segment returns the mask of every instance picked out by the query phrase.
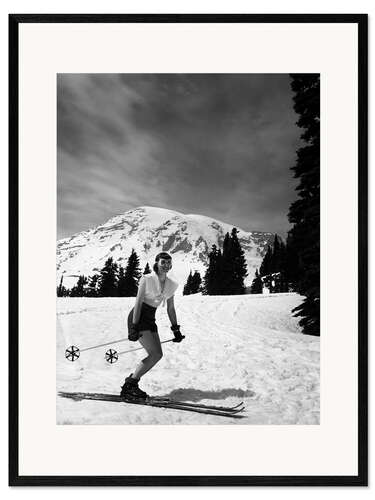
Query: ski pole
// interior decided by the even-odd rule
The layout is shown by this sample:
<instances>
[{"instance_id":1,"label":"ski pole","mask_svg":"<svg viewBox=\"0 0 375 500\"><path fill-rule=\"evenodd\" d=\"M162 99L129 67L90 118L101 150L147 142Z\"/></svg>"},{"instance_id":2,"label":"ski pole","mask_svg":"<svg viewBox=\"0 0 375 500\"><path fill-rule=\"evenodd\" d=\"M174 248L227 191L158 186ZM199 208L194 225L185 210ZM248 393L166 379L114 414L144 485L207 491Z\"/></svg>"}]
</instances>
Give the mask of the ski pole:
<instances>
[{"instance_id":1,"label":"ski pole","mask_svg":"<svg viewBox=\"0 0 375 500\"><path fill-rule=\"evenodd\" d=\"M118 359L118 356L124 354L144 349L144 347L140 347L138 348L137 348L125 351L119 352L113 349L110 349L106 351L105 356L106 361L110 363L111 364L115 363ZM161 342L161 344L173 341L175 339L173 338L174 339L169 339Z\"/></svg>"},{"instance_id":2,"label":"ski pole","mask_svg":"<svg viewBox=\"0 0 375 500\"><path fill-rule=\"evenodd\" d=\"M82 352L97 348L102 347L116 343L122 342L128 340L128 338L124 338L117 340L97 345L81 349L73 345L69 347L65 350L65 356L67 360L73 361L77 360L79 357L81 352Z\"/></svg>"}]
</instances>

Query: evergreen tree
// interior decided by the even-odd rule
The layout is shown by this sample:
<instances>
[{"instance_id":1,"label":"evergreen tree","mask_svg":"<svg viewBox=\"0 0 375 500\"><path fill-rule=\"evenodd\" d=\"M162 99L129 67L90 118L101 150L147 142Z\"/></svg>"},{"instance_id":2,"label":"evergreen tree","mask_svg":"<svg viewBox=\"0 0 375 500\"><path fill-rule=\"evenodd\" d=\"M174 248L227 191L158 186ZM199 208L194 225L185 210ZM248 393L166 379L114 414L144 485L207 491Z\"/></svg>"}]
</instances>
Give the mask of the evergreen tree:
<instances>
[{"instance_id":1,"label":"evergreen tree","mask_svg":"<svg viewBox=\"0 0 375 500\"><path fill-rule=\"evenodd\" d=\"M85 286L88 281L87 279L84 275L80 275L78 279L76 286L73 287L70 293L71 298L72 297L81 297L85 296Z\"/></svg>"},{"instance_id":2,"label":"evergreen tree","mask_svg":"<svg viewBox=\"0 0 375 500\"><path fill-rule=\"evenodd\" d=\"M298 282L299 277L301 273L300 264L298 255L297 250L295 246L293 236L291 232L289 232L287 238L286 248L285 269L286 279L288 283L290 289L295 290Z\"/></svg>"},{"instance_id":3,"label":"evergreen tree","mask_svg":"<svg viewBox=\"0 0 375 500\"><path fill-rule=\"evenodd\" d=\"M261 294L263 290L263 285L262 280L259 274L258 269L256 269L255 276L255 277L253 280L250 291L253 294Z\"/></svg>"},{"instance_id":4,"label":"evergreen tree","mask_svg":"<svg viewBox=\"0 0 375 500\"><path fill-rule=\"evenodd\" d=\"M88 284L86 294L89 297L97 297L99 292L100 277L101 276L97 273L91 276L90 276L88 280Z\"/></svg>"},{"instance_id":5,"label":"evergreen tree","mask_svg":"<svg viewBox=\"0 0 375 500\"><path fill-rule=\"evenodd\" d=\"M139 267L139 258L133 248L130 256L125 270L124 281L124 288L126 295L124 295L129 297L136 296L138 291L138 286L139 280L142 275L141 271Z\"/></svg>"},{"instance_id":6,"label":"evergreen tree","mask_svg":"<svg viewBox=\"0 0 375 500\"><path fill-rule=\"evenodd\" d=\"M143 275L150 274L151 274L151 270L147 261L145 268L143 272Z\"/></svg>"},{"instance_id":7,"label":"evergreen tree","mask_svg":"<svg viewBox=\"0 0 375 500\"><path fill-rule=\"evenodd\" d=\"M301 319L299 323L305 334L320 335L320 114L320 78L318 74L296 74L291 76L292 80L291 87L294 92L294 109L300 117L296 124L304 130L301 136L304 143L297 151L297 160L295 166L291 168L299 182L297 187L298 199L291 204L288 215L289 221L293 226L290 232L293 239L293 247L298 255L299 273L297 279L296 288L299 293L305 296L303 303L292 311Z\"/></svg>"},{"instance_id":8,"label":"evergreen tree","mask_svg":"<svg viewBox=\"0 0 375 500\"><path fill-rule=\"evenodd\" d=\"M215 271L212 284L213 284L213 291L212 295L217 295L221 294L222 286L223 264L222 250L218 249L215 259Z\"/></svg>"},{"instance_id":9,"label":"evergreen tree","mask_svg":"<svg viewBox=\"0 0 375 500\"><path fill-rule=\"evenodd\" d=\"M279 238L278 238L277 234L275 234L272 251L272 255L271 259L270 268L271 273L279 272L281 267L281 254Z\"/></svg>"},{"instance_id":10,"label":"evergreen tree","mask_svg":"<svg viewBox=\"0 0 375 500\"><path fill-rule=\"evenodd\" d=\"M202 281L200 274L198 271L195 271L194 274L191 279L191 283L190 294L193 294L198 293L201 291L201 287Z\"/></svg>"},{"instance_id":11,"label":"evergreen tree","mask_svg":"<svg viewBox=\"0 0 375 500\"><path fill-rule=\"evenodd\" d=\"M220 287L219 285L218 294L223 295L228 295L232 294L234 272L235 268L232 249L233 243L228 231L224 237L223 246Z\"/></svg>"},{"instance_id":12,"label":"evergreen tree","mask_svg":"<svg viewBox=\"0 0 375 500\"><path fill-rule=\"evenodd\" d=\"M288 265L293 263L288 256L288 248L280 237L276 233L275 235L273 245L268 247L266 254L264 257L261 265L259 274L263 279L264 284L269 288L271 293L285 292L289 291Z\"/></svg>"},{"instance_id":13,"label":"evergreen tree","mask_svg":"<svg viewBox=\"0 0 375 500\"><path fill-rule=\"evenodd\" d=\"M260 267L259 272L260 276L265 276L271 273L272 253L272 248L269 244L267 250Z\"/></svg>"},{"instance_id":14,"label":"evergreen tree","mask_svg":"<svg viewBox=\"0 0 375 500\"><path fill-rule=\"evenodd\" d=\"M70 290L68 289L64 286L60 286L56 288L57 296L58 297L63 297L70 296Z\"/></svg>"},{"instance_id":15,"label":"evergreen tree","mask_svg":"<svg viewBox=\"0 0 375 500\"><path fill-rule=\"evenodd\" d=\"M287 262L286 246L282 239L276 234L275 236L273 248L271 268L274 275L275 286L273 288L274 293L287 292L289 288L288 287L287 270L286 272Z\"/></svg>"},{"instance_id":16,"label":"evergreen tree","mask_svg":"<svg viewBox=\"0 0 375 500\"><path fill-rule=\"evenodd\" d=\"M98 293L99 296L104 297L115 297L117 294L117 264L113 262L113 257L109 257L106 262L100 273L100 283Z\"/></svg>"},{"instance_id":17,"label":"evergreen tree","mask_svg":"<svg viewBox=\"0 0 375 500\"><path fill-rule=\"evenodd\" d=\"M248 275L247 270L247 266L244 252L242 249L237 236L238 232L237 228L233 228L231 234L231 239L232 243L231 248L231 255L233 263L233 273L231 289L231 294L243 294L245 291L244 278Z\"/></svg>"},{"instance_id":18,"label":"evergreen tree","mask_svg":"<svg viewBox=\"0 0 375 500\"><path fill-rule=\"evenodd\" d=\"M71 291L63 285L63 276L62 274L59 285L57 288L57 297L65 297L70 296L70 293Z\"/></svg>"},{"instance_id":19,"label":"evergreen tree","mask_svg":"<svg viewBox=\"0 0 375 500\"><path fill-rule=\"evenodd\" d=\"M219 267L222 264L218 261L221 261L221 253L214 243L211 250L208 255L208 260L209 262L205 273L204 280L203 293L207 295L213 295L217 294L218 284L218 276L220 272Z\"/></svg>"},{"instance_id":20,"label":"evergreen tree","mask_svg":"<svg viewBox=\"0 0 375 500\"><path fill-rule=\"evenodd\" d=\"M192 278L192 272L190 271L188 278L183 290L183 295L190 295L192 292L191 293L192 285L193 276Z\"/></svg>"},{"instance_id":21,"label":"evergreen tree","mask_svg":"<svg viewBox=\"0 0 375 500\"><path fill-rule=\"evenodd\" d=\"M280 239L279 257L280 265L280 271L283 275L284 276L284 280L287 280L286 270L287 264L287 252L286 245L283 240Z\"/></svg>"},{"instance_id":22,"label":"evergreen tree","mask_svg":"<svg viewBox=\"0 0 375 500\"><path fill-rule=\"evenodd\" d=\"M127 297L126 290L125 275L125 271L123 267L120 264L118 271L117 291L117 296L122 297Z\"/></svg>"},{"instance_id":23,"label":"evergreen tree","mask_svg":"<svg viewBox=\"0 0 375 500\"><path fill-rule=\"evenodd\" d=\"M58 297L62 297L63 295L63 274L61 277L59 286L57 288L57 295Z\"/></svg>"},{"instance_id":24,"label":"evergreen tree","mask_svg":"<svg viewBox=\"0 0 375 500\"><path fill-rule=\"evenodd\" d=\"M223 246L223 252L214 245L209 255L209 263L203 280L204 284L202 288L201 285L194 287L194 290L200 291L200 288L204 294L215 295L226 295L241 294L245 292L244 278L247 276L247 266L244 254L237 236L238 230L234 227L230 235L228 231L224 237ZM198 284L198 275L196 278Z\"/></svg>"}]
</instances>

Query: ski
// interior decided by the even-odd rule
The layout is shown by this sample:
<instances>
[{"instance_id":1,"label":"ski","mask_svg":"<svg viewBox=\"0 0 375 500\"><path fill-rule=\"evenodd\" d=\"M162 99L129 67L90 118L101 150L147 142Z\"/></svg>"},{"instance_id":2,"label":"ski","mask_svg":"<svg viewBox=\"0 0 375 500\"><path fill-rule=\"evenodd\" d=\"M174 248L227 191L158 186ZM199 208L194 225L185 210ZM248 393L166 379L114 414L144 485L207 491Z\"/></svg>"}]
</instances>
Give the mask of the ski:
<instances>
[{"instance_id":1,"label":"ski","mask_svg":"<svg viewBox=\"0 0 375 500\"><path fill-rule=\"evenodd\" d=\"M227 417L232 418L244 418L244 415L238 415L237 412L230 411L216 410L199 407L194 407L187 405L177 404L165 402L157 402L146 400L130 400L123 400L124 403L155 407L185 411L195 412L205 414Z\"/></svg>"},{"instance_id":2,"label":"ski","mask_svg":"<svg viewBox=\"0 0 375 500\"><path fill-rule=\"evenodd\" d=\"M192 403L184 401L178 400L174 400L170 398L156 397L150 397L149 400L157 402L166 402L181 405L202 408L225 411L230 412L239 412L245 409L243 406L244 403L242 402L234 406L225 406L209 405L197 403Z\"/></svg>"},{"instance_id":3,"label":"ski","mask_svg":"<svg viewBox=\"0 0 375 500\"><path fill-rule=\"evenodd\" d=\"M84 399L89 400L94 400L114 402L120 402L132 404L138 404L148 406L152 406L194 411L201 413L215 414L225 416L230 416L242 418L238 413L244 410L243 404L242 402L235 406L231 407L198 404L172 400L168 398L164 398L152 397L146 400L142 400L130 399L126 400L119 395L109 394L76 392L72 393L59 391L59 396L72 399L76 401L80 401Z\"/></svg>"},{"instance_id":4,"label":"ski","mask_svg":"<svg viewBox=\"0 0 375 500\"><path fill-rule=\"evenodd\" d=\"M225 411L230 412L238 412L244 410L242 401L238 405L232 406L225 406L207 405L203 404L186 402L184 401L174 400L170 398L164 397L151 396L146 400L152 402L158 402L162 403L164 402L187 406L217 410ZM117 402L122 402L125 400L119 395L110 394L94 393L70 393L60 392L59 395L63 397L67 397L78 400L84 399L101 400Z\"/></svg>"}]
</instances>

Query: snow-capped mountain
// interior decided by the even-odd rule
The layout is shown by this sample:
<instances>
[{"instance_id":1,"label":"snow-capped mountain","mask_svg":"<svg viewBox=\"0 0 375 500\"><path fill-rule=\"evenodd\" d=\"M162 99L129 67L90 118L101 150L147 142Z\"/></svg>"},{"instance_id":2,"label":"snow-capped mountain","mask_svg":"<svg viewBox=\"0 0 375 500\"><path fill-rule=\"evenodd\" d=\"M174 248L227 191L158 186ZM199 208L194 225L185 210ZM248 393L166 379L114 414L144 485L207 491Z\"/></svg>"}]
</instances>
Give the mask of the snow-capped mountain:
<instances>
[{"instance_id":1,"label":"snow-capped mountain","mask_svg":"<svg viewBox=\"0 0 375 500\"><path fill-rule=\"evenodd\" d=\"M70 287L75 284L79 275L89 276L99 271L110 256L124 267L133 248L140 258L140 266L143 271L147 261L152 269L156 254L165 250L173 256L173 268L170 275L179 281L181 291L190 271L200 271L202 278L208 262L208 254L213 244L221 248L226 233L231 231L234 226L205 216L193 214L187 215L167 209L144 206L133 209L112 218L102 225L61 240L57 241L57 283L64 275L64 285ZM251 283L256 269L260 266L263 257L267 249L267 245L273 241L274 234L266 232L246 232L236 226L239 231L238 238L245 253L248 269L247 285Z\"/></svg>"}]
</instances>

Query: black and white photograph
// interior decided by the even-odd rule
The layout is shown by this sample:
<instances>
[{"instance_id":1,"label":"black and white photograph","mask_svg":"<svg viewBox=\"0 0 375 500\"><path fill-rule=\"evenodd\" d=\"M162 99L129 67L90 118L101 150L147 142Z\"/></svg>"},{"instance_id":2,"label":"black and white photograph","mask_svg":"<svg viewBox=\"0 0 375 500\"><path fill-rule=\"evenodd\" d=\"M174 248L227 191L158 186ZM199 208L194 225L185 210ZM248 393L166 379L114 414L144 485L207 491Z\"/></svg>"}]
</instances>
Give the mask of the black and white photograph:
<instances>
[{"instance_id":1,"label":"black and white photograph","mask_svg":"<svg viewBox=\"0 0 375 500\"><path fill-rule=\"evenodd\" d=\"M9 15L9 298L9 485L20 486L364 486L368 485L368 234L367 230L368 150L368 16L364 14L13 14Z\"/></svg>"},{"instance_id":2,"label":"black and white photograph","mask_svg":"<svg viewBox=\"0 0 375 500\"><path fill-rule=\"evenodd\" d=\"M56 423L60 425L320 425L320 75L316 73L185 73L161 74L57 73L57 111L56 400Z\"/></svg>"}]
</instances>

